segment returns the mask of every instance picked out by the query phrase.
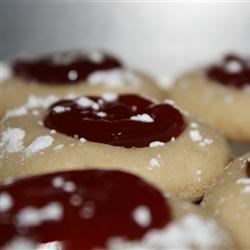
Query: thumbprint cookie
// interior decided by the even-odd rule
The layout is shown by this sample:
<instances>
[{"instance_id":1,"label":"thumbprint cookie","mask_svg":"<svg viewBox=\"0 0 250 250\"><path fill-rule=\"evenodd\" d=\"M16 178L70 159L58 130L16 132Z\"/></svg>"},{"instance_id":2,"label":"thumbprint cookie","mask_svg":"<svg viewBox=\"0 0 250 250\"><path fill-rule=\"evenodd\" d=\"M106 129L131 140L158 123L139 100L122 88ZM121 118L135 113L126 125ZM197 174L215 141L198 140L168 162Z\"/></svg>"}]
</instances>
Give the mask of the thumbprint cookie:
<instances>
[{"instance_id":1,"label":"thumbprint cookie","mask_svg":"<svg viewBox=\"0 0 250 250\"><path fill-rule=\"evenodd\" d=\"M0 228L1 232L0 249L5 250L16 250L20 249L31 250L51 249L70 250L85 250L104 249L108 250L129 249L153 249L157 250L186 249L195 250L218 249L233 249L235 244L230 234L214 219L209 217L199 209L191 205L164 197L158 189L136 176L124 172L92 169L93 170L80 170L59 172L16 180L0 186Z\"/></svg>"},{"instance_id":2,"label":"thumbprint cookie","mask_svg":"<svg viewBox=\"0 0 250 250\"><path fill-rule=\"evenodd\" d=\"M202 204L204 208L206 208L234 233L235 237L238 241L243 249L250 249L250 239L249 235L250 229L250 153L236 159L231 163L229 164L228 168L218 181L205 196Z\"/></svg>"},{"instance_id":3,"label":"thumbprint cookie","mask_svg":"<svg viewBox=\"0 0 250 250\"><path fill-rule=\"evenodd\" d=\"M195 116L202 119L215 128L226 135L230 140L245 143L250 143L250 114L249 110L250 104L250 58L245 58L234 55L226 55L221 63L211 65L190 73L188 73L178 79L169 91L169 97L175 100L178 105L191 113Z\"/></svg>"},{"instance_id":4,"label":"thumbprint cookie","mask_svg":"<svg viewBox=\"0 0 250 250\"><path fill-rule=\"evenodd\" d=\"M87 53L79 51L67 51L69 52L54 53L31 59L18 59L11 64L8 68L9 75L4 74L4 79L1 83L3 98L3 106L1 109L1 115L7 110L21 105L25 103L30 95L34 95L42 97L49 95L63 96L70 93L85 95L100 95L102 92L109 91L120 93L139 93L157 99L163 99L163 94L157 86L152 78L144 74L127 68L116 58L106 53L97 52ZM5 66L5 72L7 67Z\"/></svg>"},{"instance_id":5,"label":"thumbprint cookie","mask_svg":"<svg viewBox=\"0 0 250 250\"><path fill-rule=\"evenodd\" d=\"M1 173L1 181L5 178L40 174L75 168L88 168L92 166L103 169L115 169L124 170L136 174L157 185L163 191L188 200L199 200L205 192L223 172L230 159L231 155L228 145L222 136L207 126L197 122L178 108L170 100L159 103L138 95L118 95L114 93L105 93L100 96L82 96L71 99L62 99L55 102L56 99L51 96L44 99L32 97L27 104L15 109L8 111L2 120L1 133L2 160Z\"/></svg>"}]
</instances>

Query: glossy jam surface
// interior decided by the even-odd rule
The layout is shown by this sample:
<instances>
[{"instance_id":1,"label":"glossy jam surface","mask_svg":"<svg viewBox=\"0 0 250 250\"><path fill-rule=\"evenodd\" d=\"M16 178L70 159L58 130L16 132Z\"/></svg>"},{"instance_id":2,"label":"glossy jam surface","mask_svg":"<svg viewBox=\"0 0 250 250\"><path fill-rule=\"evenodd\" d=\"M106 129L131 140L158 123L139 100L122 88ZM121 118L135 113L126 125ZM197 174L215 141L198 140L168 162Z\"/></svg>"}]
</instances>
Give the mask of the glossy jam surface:
<instances>
[{"instance_id":1,"label":"glossy jam surface","mask_svg":"<svg viewBox=\"0 0 250 250\"><path fill-rule=\"evenodd\" d=\"M23 179L8 185L0 186L0 197L3 204L4 211L0 209L0 229L1 233L0 242L0 249L16 239L24 238L34 242L38 245L51 242L57 243L60 250L88 250L106 246L108 240L115 237L123 237L130 240L139 239L148 231L151 229L161 228L171 221L171 211L166 199L159 191L141 179L133 175L118 171L88 170L81 170L45 175ZM11 205L6 210L6 195L11 201Z\"/></svg>"},{"instance_id":2,"label":"glossy jam surface","mask_svg":"<svg viewBox=\"0 0 250 250\"><path fill-rule=\"evenodd\" d=\"M249 179L250 177L250 161L249 161L245 164L247 164L246 167L246 172Z\"/></svg>"},{"instance_id":3,"label":"glossy jam surface","mask_svg":"<svg viewBox=\"0 0 250 250\"><path fill-rule=\"evenodd\" d=\"M207 77L223 85L238 88L243 88L247 86L250 86L250 58L242 58L236 55L226 55L222 63L217 65L211 65L206 71Z\"/></svg>"},{"instance_id":4,"label":"glossy jam surface","mask_svg":"<svg viewBox=\"0 0 250 250\"><path fill-rule=\"evenodd\" d=\"M103 70L107 70L122 67L121 62L112 56L105 54L99 53L85 54L81 52L62 52L44 56L36 59L20 59L15 61L13 65L13 71L15 75L24 79L34 82L42 84L71 84L86 80L90 74L96 71Z\"/></svg>"},{"instance_id":5,"label":"glossy jam surface","mask_svg":"<svg viewBox=\"0 0 250 250\"><path fill-rule=\"evenodd\" d=\"M107 100L107 97L104 95L100 97L84 97L73 100L62 100L52 105L49 109L44 119L44 123L45 127L52 129L69 136L85 139L94 142L103 143L116 146L122 146L127 148L136 147L147 147L151 142L156 141L167 142L174 138L178 137L182 133L185 128L185 122L182 114L175 108L167 103L159 104L154 104L149 100L136 95L121 95L116 97L111 100ZM58 106L65 112L56 112Z\"/></svg>"}]
</instances>

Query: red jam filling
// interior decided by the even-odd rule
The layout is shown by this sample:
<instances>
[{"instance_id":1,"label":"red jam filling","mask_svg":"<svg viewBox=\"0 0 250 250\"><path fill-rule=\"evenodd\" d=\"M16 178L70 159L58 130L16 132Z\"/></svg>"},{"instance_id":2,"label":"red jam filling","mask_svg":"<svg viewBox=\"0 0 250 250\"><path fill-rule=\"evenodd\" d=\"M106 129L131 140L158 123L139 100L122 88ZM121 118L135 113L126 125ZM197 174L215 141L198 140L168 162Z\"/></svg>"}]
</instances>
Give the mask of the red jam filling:
<instances>
[{"instance_id":1,"label":"red jam filling","mask_svg":"<svg viewBox=\"0 0 250 250\"><path fill-rule=\"evenodd\" d=\"M186 126L183 116L177 109L167 103L155 104L149 100L136 95L120 95L113 101L107 100L103 95L99 97L88 97L86 102L86 97L82 97L84 101L83 105L79 105L81 98L70 100L62 100L54 104L49 108L44 120L44 126L48 128L72 137L85 139L94 142L103 143L116 146L122 146L127 148L136 147L147 147L151 142L156 141L167 142L174 138L178 137L182 133ZM61 108L65 112L55 112Z\"/></svg>"},{"instance_id":2,"label":"red jam filling","mask_svg":"<svg viewBox=\"0 0 250 250\"><path fill-rule=\"evenodd\" d=\"M238 88L243 88L247 86L250 86L250 59L248 58L242 58L238 56L234 55L227 55L226 57L225 55L223 62L219 65L213 65L209 67L206 71L207 77L223 85Z\"/></svg>"},{"instance_id":3,"label":"red jam filling","mask_svg":"<svg viewBox=\"0 0 250 250\"><path fill-rule=\"evenodd\" d=\"M62 52L48 55L31 60L32 59L20 59L15 61L13 65L13 71L16 76L38 83L43 84L70 84L75 83L86 80L90 74L96 71L101 70L108 70L122 67L121 62L115 58L107 54L95 53L89 55L78 52Z\"/></svg>"},{"instance_id":4,"label":"red jam filling","mask_svg":"<svg viewBox=\"0 0 250 250\"><path fill-rule=\"evenodd\" d=\"M8 194L13 204L4 211L0 210L0 229L1 233L0 242L0 248L9 244L15 239L19 237L31 240L38 245L51 242L58 242L61 250L86 250L102 248L106 246L107 241L115 237L121 237L128 240L137 240L142 238L145 233L152 229L160 229L170 222L172 218L171 211L166 199L157 189L135 176L127 173L118 171L92 170L78 170L38 176L19 180L11 184L0 186L0 197ZM145 208L146 210L147 219L145 221ZM143 213L140 217L139 212Z\"/></svg>"},{"instance_id":5,"label":"red jam filling","mask_svg":"<svg viewBox=\"0 0 250 250\"><path fill-rule=\"evenodd\" d=\"M249 179L250 177L250 161L249 161L245 164L247 164L246 167L246 172Z\"/></svg>"}]
</instances>

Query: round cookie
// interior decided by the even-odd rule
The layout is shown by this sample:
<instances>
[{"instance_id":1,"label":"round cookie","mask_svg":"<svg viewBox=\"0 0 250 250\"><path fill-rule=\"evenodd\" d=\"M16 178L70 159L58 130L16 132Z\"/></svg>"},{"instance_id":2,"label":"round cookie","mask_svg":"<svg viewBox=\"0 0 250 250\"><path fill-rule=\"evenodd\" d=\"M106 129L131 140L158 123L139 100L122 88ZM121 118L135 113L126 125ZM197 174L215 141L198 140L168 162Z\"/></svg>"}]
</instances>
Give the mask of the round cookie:
<instances>
[{"instance_id":1,"label":"round cookie","mask_svg":"<svg viewBox=\"0 0 250 250\"><path fill-rule=\"evenodd\" d=\"M189 204L164 197L154 186L133 175L121 171L89 170L80 170L76 171L60 172L49 175L45 175L22 179L0 186L0 228L1 232L0 249L11 250L23 249L27 250L44 249L79 250L105 249L109 250L128 249L156 249L160 250L175 249L203 250L208 249L233 249L236 245L230 234L218 223L214 219L209 217L201 210Z\"/></svg>"},{"instance_id":2,"label":"round cookie","mask_svg":"<svg viewBox=\"0 0 250 250\"><path fill-rule=\"evenodd\" d=\"M205 196L201 206L208 210L222 222L226 226L230 229L235 236L239 243L242 248L246 250L250 248L250 240L249 236L250 226L250 152L241 157L236 159L231 163L229 164L228 168L218 181Z\"/></svg>"},{"instance_id":3,"label":"round cookie","mask_svg":"<svg viewBox=\"0 0 250 250\"><path fill-rule=\"evenodd\" d=\"M159 100L163 99L163 93L156 85L155 81L150 77L140 72L126 68L120 61L112 56L98 52L87 53L79 52L71 52L57 53L34 59L18 60L12 64L8 70L13 73L4 76L4 81L1 81L1 88L4 93L0 112L0 117L8 110L21 105L25 103L30 95L45 97L49 95L63 96L69 93L87 95L99 95L106 91L110 91L118 93L133 93L144 94ZM5 73L7 69L5 64ZM18 90L18 96L16 94Z\"/></svg>"},{"instance_id":4,"label":"round cookie","mask_svg":"<svg viewBox=\"0 0 250 250\"><path fill-rule=\"evenodd\" d=\"M174 196L194 201L200 199L206 191L217 179L223 172L231 157L230 149L223 137L205 125L198 123L191 117L181 111L168 101L157 103L137 95L117 95L113 93L106 93L99 97L80 97L73 99L60 100L47 108L54 100L51 96L46 99L33 98L26 105L14 110L9 111L3 119L1 129L2 162L1 171L1 181L9 177L14 177L34 175L70 169L94 167L104 169L116 169L128 171L138 175L155 184L164 192Z\"/></svg>"},{"instance_id":5,"label":"round cookie","mask_svg":"<svg viewBox=\"0 0 250 250\"><path fill-rule=\"evenodd\" d=\"M247 143L250 142L250 118L249 114L250 98L250 60L245 59L245 60L235 56L226 56L221 65L214 65L184 75L178 79L169 91L169 97L176 101L177 104L191 113L198 118L203 120L226 135L230 140Z\"/></svg>"}]
</instances>

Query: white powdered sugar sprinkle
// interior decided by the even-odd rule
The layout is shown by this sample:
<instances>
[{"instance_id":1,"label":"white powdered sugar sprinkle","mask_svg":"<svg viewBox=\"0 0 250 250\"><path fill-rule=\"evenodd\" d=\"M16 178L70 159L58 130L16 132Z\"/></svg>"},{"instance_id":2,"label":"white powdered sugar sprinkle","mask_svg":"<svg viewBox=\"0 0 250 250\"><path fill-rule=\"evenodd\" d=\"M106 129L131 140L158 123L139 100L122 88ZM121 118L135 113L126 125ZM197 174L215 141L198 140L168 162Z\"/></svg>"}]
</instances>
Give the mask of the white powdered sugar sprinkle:
<instances>
[{"instance_id":1,"label":"white powdered sugar sprinkle","mask_svg":"<svg viewBox=\"0 0 250 250\"><path fill-rule=\"evenodd\" d=\"M203 137L198 129L194 129L189 132L191 140L194 142L198 142L200 146L203 146L204 147L213 143L213 139L205 138Z\"/></svg>"},{"instance_id":2,"label":"white powdered sugar sprinkle","mask_svg":"<svg viewBox=\"0 0 250 250\"><path fill-rule=\"evenodd\" d=\"M151 213L148 207L143 205L141 206L136 207L132 214L133 218L139 226L144 227L148 227L151 223Z\"/></svg>"},{"instance_id":3,"label":"white powdered sugar sprinkle","mask_svg":"<svg viewBox=\"0 0 250 250\"><path fill-rule=\"evenodd\" d=\"M102 62L103 62L103 61L105 58L103 54L104 53L102 53L98 51L90 51L92 52L88 53L88 55L87 55L90 61L94 62L92 63L96 63L98 64Z\"/></svg>"},{"instance_id":4,"label":"white powdered sugar sprinkle","mask_svg":"<svg viewBox=\"0 0 250 250\"><path fill-rule=\"evenodd\" d=\"M62 144L60 144L56 146L52 149L55 150L60 150L65 146Z\"/></svg>"},{"instance_id":5,"label":"white powdered sugar sprinkle","mask_svg":"<svg viewBox=\"0 0 250 250\"><path fill-rule=\"evenodd\" d=\"M201 141L203 137L201 135L199 131L200 130L191 130L190 132L190 136L192 140L192 141L197 142Z\"/></svg>"},{"instance_id":6,"label":"white powdered sugar sprinkle","mask_svg":"<svg viewBox=\"0 0 250 250\"><path fill-rule=\"evenodd\" d=\"M82 143L83 143L87 141L85 138L81 138L79 139L81 144Z\"/></svg>"},{"instance_id":7,"label":"white powdered sugar sprinkle","mask_svg":"<svg viewBox=\"0 0 250 250\"><path fill-rule=\"evenodd\" d=\"M92 100L86 97L81 97L76 100L77 105L81 106L79 107L87 108L91 107L95 102Z\"/></svg>"},{"instance_id":8,"label":"white powdered sugar sprinkle","mask_svg":"<svg viewBox=\"0 0 250 250\"><path fill-rule=\"evenodd\" d=\"M35 139L25 150L26 156L30 156L34 153L36 153L42 150L47 148L53 144L54 140L54 138L48 135L44 135L46 136L40 136Z\"/></svg>"},{"instance_id":9,"label":"white powdered sugar sprinkle","mask_svg":"<svg viewBox=\"0 0 250 250\"><path fill-rule=\"evenodd\" d=\"M242 179L238 179L236 183L239 184L240 184L244 185L243 189L240 191L243 193L250 193L250 178L240 178Z\"/></svg>"},{"instance_id":10,"label":"white powdered sugar sprinkle","mask_svg":"<svg viewBox=\"0 0 250 250\"><path fill-rule=\"evenodd\" d=\"M70 192L68 193L74 192L77 188L75 183L71 181L65 181L62 177L58 176L59 177L55 177L52 181L52 184L54 187L63 189L66 192Z\"/></svg>"},{"instance_id":11,"label":"white powdered sugar sprinkle","mask_svg":"<svg viewBox=\"0 0 250 250\"><path fill-rule=\"evenodd\" d=\"M13 239L5 245L4 246L2 249L3 250L32 250L36 249L36 245L37 245L33 240L22 237L16 237Z\"/></svg>"},{"instance_id":12,"label":"white powdered sugar sprinkle","mask_svg":"<svg viewBox=\"0 0 250 250\"><path fill-rule=\"evenodd\" d=\"M141 78L132 72L128 70L120 69L113 69L111 70L106 70L96 71L89 75L87 82L91 85L95 85L104 84L108 87L113 88L120 88L125 87L128 85L139 86L141 82Z\"/></svg>"},{"instance_id":13,"label":"white powdered sugar sprinkle","mask_svg":"<svg viewBox=\"0 0 250 250\"><path fill-rule=\"evenodd\" d=\"M8 118L13 117L20 116L28 114L28 112L30 109L41 108L46 108L59 99L59 98L53 95L52 95L45 97L39 97L31 95L32 96L29 96L27 103L17 108L12 109L7 111L3 119L4 120ZM37 114L33 109L33 114L37 115Z\"/></svg>"},{"instance_id":14,"label":"white powdered sugar sprinkle","mask_svg":"<svg viewBox=\"0 0 250 250\"><path fill-rule=\"evenodd\" d=\"M27 108L23 106L20 107L16 108L15 108L7 111L5 117L4 117L5 119L11 117L16 117L24 115L26 115L28 112Z\"/></svg>"},{"instance_id":15,"label":"white powdered sugar sprinkle","mask_svg":"<svg viewBox=\"0 0 250 250\"><path fill-rule=\"evenodd\" d=\"M70 107L66 107L58 105L59 106L55 106L53 109L54 112L58 113L62 113L68 111L70 111Z\"/></svg>"},{"instance_id":16,"label":"white powdered sugar sprinkle","mask_svg":"<svg viewBox=\"0 0 250 250\"><path fill-rule=\"evenodd\" d=\"M149 146L150 147L154 147L163 146L166 144L164 142L158 141L154 141L150 143Z\"/></svg>"},{"instance_id":17,"label":"white powdered sugar sprinkle","mask_svg":"<svg viewBox=\"0 0 250 250\"><path fill-rule=\"evenodd\" d=\"M0 213L3 212L5 212L9 210L13 205L13 200L11 196L6 192L1 192L0 195Z\"/></svg>"},{"instance_id":18,"label":"white powdered sugar sprinkle","mask_svg":"<svg viewBox=\"0 0 250 250\"><path fill-rule=\"evenodd\" d=\"M30 207L26 207L22 209L17 213L16 217L17 225L20 226L37 226L44 222L45 221L56 221L60 220L63 216L63 208L61 204L57 202L50 202L45 206L41 208Z\"/></svg>"},{"instance_id":19,"label":"white powdered sugar sprinkle","mask_svg":"<svg viewBox=\"0 0 250 250\"><path fill-rule=\"evenodd\" d=\"M219 227L215 220L211 219L205 219L195 214L189 214L181 219L168 225L164 228L159 230L152 230L147 233L141 240L137 241L128 241L124 239L118 238L114 238L108 241L108 250L122 250L126 249L135 250L146 250L152 249L156 250L187 249L193 249L195 245L197 249L212 249L223 246L224 244L231 243L229 236Z\"/></svg>"},{"instance_id":20,"label":"white powdered sugar sprinkle","mask_svg":"<svg viewBox=\"0 0 250 250\"><path fill-rule=\"evenodd\" d=\"M107 116L107 113L103 112L97 112L96 114L97 116L102 118Z\"/></svg>"},{"instance_id":21,"label":"white powdered sugar sprinkle","mask_svg":"<svg viewBox=\"0 0 250 250\"><path fill-rule=\"evenodd\" d=\"M160 157L161 159L160 155L157 155L157 156L150 159L148 169L151 170L156 169L154 168L159 168L160 166Z\"/></svg>"},{"instance_id":22,"label":"white powdered sugar sprinkle","mask_svg":"<svg viewBox=\"0 0 250 250\"><path fill-rule=\"evenodd\" d=\"M118 96L116 93L108 92L106 92L102 94L101 97L104 101L109 102L113 102L117 100Z\"/></svg>"},{"instance_id":23,"label":"white powdered sugar sprinkle","mask_svg":"<svg viewBox=\"0 0 250 250\"><path fill-rule=\"evenodd\" d=\"M68 78L70 81L74 81L77 80L78 76L78 75L77 71L73 70L72 70L68 72Z\"/></svg>"},{"instance_id":24,"label":"white powdered sugar sprinkle","mask_svg":"<svg viewBox=\"0 0 250 250\"><path fill-rule=\"evenodd\" d=\"M147 114L145 113L143 114L138 114L134 116L131 116L130 119L134 121L144 122L146 123L150 123L154 122L153 118Z\"/></svg>"},{"instance_id":25,"label":"white powdered sugar sprinkle","mask_svg":"<svg viewBox=\"0 0 250 250\"><path fill-rule=\"evenodd\" d=\"M250 185L250 178L241 178L237 180L237 184Z\"/></svg>"},{"instance_id":26,"label":"white powdered sugar sprinkle","mask_svg":"<svg viewBox=\"0 0 250 250\"><path fill-rule=\"evenodd\" d=\"M1 135L0 145L2 149L2 152L13 153L15 153L21 151L23 148L23 140L25 136L25 131L19 128L8 128L2 132Z\"/></svg>"},{"instance_id":27,"label":"white powdered sugar sprinkle","mask_svg":"<svg viewBox=\"0 0 250 250\"><path fill-rule=\"evenodd\" d=\"M241 63L237 62L239 61L234 61L234 60L232 61L228 61L230 62L226 63L225 68L227 72L232 73L237 73L241 71L242 70L242 66Z\"/></svg>"}]
</instances>

